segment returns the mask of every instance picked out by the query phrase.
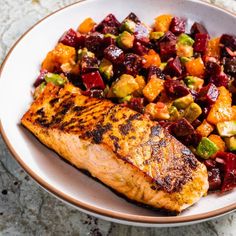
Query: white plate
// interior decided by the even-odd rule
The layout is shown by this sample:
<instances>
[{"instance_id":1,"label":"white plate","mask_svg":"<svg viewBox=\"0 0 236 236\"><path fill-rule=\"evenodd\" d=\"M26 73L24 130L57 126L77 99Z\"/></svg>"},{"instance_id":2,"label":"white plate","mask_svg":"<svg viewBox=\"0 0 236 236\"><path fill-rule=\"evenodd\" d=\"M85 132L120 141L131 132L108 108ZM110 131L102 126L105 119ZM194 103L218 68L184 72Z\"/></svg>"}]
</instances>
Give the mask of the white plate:
<instances>
[{"instance_id":1,"label":"white plate","mask_svg":"<svg viewBox=\"0 0 236 236\"><path fill-rule=\"evenodd\" d=\"M10 52L1 68L0 91L0 113L2 134L8 146L16 159L25 170L42 186L53 194L83 211L113 221L136 225L151 226L173 226L197 222L221 215L236 209L236 189L224 195L212 194L202 199L195 205L176 217L167 217L159 215L155 212L132 204L117 196L106 187L80 172L60 159L56 154L48 149L29 133L19 125L20 119L29 107L32 100L31 93L32 85L39 72L40 64L48 51L52 49L63 32L72 27L76 29L79 23L85 18L90 16L97 22L101 21L108 13L114 13L120 21L133 10L145 23L152 24L155 17L163 13L169 13L188 18L190 26L193 21L203 22L213 37L225 33L235 33L236 19L234 15L223 10L198 1L174 0L170 1L156 0L121 0L117 1L101 0L91 0L78 3L65 8L51 15L40 22L24 35L16 44Z\"/></svg>"}]
</instances>

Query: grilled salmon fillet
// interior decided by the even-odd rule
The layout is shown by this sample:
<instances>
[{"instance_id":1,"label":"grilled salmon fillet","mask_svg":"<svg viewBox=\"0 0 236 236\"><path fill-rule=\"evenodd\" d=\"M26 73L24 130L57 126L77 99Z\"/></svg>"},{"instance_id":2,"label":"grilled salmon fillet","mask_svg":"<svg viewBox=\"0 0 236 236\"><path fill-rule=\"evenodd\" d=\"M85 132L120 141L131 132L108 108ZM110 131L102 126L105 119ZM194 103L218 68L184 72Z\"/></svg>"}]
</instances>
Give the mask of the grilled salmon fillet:
<instances>
[{"instance_id":1,"label":"grilled salmon fillet","mask_svg":"<svg viewBox=\"0 0 236 236\"><path fill-rule=\"evenodd\" d=\"M206 167L197 160L190 150L183 145L167 132L156 122L150 120L145 116L121 105L114 104L109 100L86 97L81 94L79 89L68 83L62 88L49 83L42 94L36 99L21 120L22 124L29 130L43 143L78 168L86 170L94 177L129 199L152 207L178 213L198 201L208 191L208 179Z\"/></svg>"}]
</instances>

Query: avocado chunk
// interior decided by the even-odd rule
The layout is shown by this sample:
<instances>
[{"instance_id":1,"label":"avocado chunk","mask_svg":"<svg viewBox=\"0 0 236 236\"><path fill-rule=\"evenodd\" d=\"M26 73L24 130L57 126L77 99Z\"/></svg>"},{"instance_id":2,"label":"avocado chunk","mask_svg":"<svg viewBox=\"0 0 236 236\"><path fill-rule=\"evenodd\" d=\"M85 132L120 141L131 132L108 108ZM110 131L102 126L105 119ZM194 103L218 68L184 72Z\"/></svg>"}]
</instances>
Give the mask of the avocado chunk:
<instances>
[{"instance_id":1,"label":"avocado chunk","mask_svg":"<svg viewBox=\"0 0 236 236\"><path fill-rule=\"evenodd\" d=\"M231 136L233 137L225 138L225 142L227 147L230 151L236 151L236 136Z\"/></svg>"},{"instance_id":2,"label":"avocado chunk","mask_svg":"<svg viewBox=\"0 0 236 236\"><path fill-rule=\"evenodd\" d=\"M85 56L86 56L90 57L95 58L95 54L87 50L89 49L85 48L82 48L84 49L79 49L78 52L78 60L80 60Z\"/></svg>"},{"instance_id":3,"label":"avocado chunk","mask_svg":"<svg viewBox=\"0 0 236 236\"><path fill-rule=\"evenodd\" d=\"M103 60L102 58L102 60L99 67L99 72L108 80L110 80L114 73L113 72L113 67L112 63L108 60L104 58Z\"/></svg>"},{"instance_id":4,"label":"avocado chunk","mask_svg":"<svg viewBox=\"0 0 236 236\"><path fill-rule=\"evenodd\" d=\"M134 33L135 32L136 24L135 22L129 19L125 19L124 22L122 22L120 29L122 31L127 31L131 33Z\"/></svg>"},{"instance_id":5,"label":"avocado chunk","mask_svg":"<svg viewBox=\"0 0 236 236\"><path fill-rule=\"evenodd\" d=\"M38 86L37 86L33 94L33 98L36 99L37 99L42 92L43 92L46 86L46 84L47 83L43 82Z\"/></svg>"},{"instance_id":6,"label":"avocado chunk","mask_svg":"<svg viewBox=\"0 0 236 236\"><path fill-rule=\"evenodd\" d=\"M151 32L150 35L150 39L154 41L156 41L161 38L164 34L164 32Z\"/></svg>"},{"instance_id":7,"label":"avocado chunk","mask_svg":"<svg viewBox=\"0 0 236 236\"><path fill-rule=\"evenodd\" d=\"M121 33L117 38L117 42L118 46L122 48L123 49L129 49L133 47L134 39L135 39L134 35L131 34L127 31L125 31Z\"/></svg>"},{"instance_id":8,"label":"avocado chunk","mask_svg":"<svg viewBox=\"0 0 236 236\"><path fill-rule=\"evenodd\" d=\"M210 157L218 151L218 148L215 143L214 143L209 139L205 137L203 137L197 147L197 155L201 157L201 158L208 159Z\"/></svg>"},{"instance_id":9,"label":"avocado chunk","mask_svg":"<svg viewBox=\"0 0 236 236\"><path fill-rule=\"evenodd\" d=\"M119 79L114 85L112 90L116 97L121 98L123 98L131 94L138 89L139 89L139 85L138 84L133 76L127 74L123 74Z\"/></svg>"},{"instance_id":10,"label":"avocado chunk","mask_svg":"<svg viewBox=\"0 0 236 236\"><path fill-rule=\"evenodd\" d=\"M195 41L189 36L186 34L182 33L178 38L178 43L181 44L191 46L193 45Z\"/></svg>"},{"instance_id":11,"label":"avocado chunk","mask_svg":"<svg viewBox=\"0 0 236 236\"><path fill-rule=\"evenodd\" d=\"M187 120L191 123L195 120L201 115L202 111L201 107L196 103L192 102L194 103L192 103L185 109L184 116Z\"/></svg>"},{"instance_id":12,"label":"avocado chunk","mask_svg":"<svg viewBox=\"0 0 236 236\"><path fill-rule=\"evenodd\" d=\"M162 71L164 70L167 64L167 62L162 62L159 67Z\"/></svg>"},{"instance_id":13,"label":"avocado chunk","mask_svg":"<svg viewBox=\"0 0 236 236\"><path fill-rule=\"evenodd\" d=\"M116 39L117 37L118 36L108 33L104 35L104 38L108 38L109 37L113 39Z\"/></svg>"},{"instance_id":14,"label":"avocado chunk","mask_svg":"<svg viewBox=\"0 0 236 236\"><path fill-rule=\"evenodd\" d=\"M202 87L204 83L204 80L195 76L189 76L185 77L184 81L188 88L195 90L200 90Z\"/></svg>"},{"instance_id":15,"label":"avocado chunk","mask_svg":"<svg viewBox=\"0 0 236 236\"><path fill-rule=\"evenodd\" d=\"M45 80L48 84L50 82L54 84L54 85L61 86L65 84L66 80L64 78L57 74L51 73L47 73L45 76Z\"/></svg>"},{"instance_id":16,"label":"avocado chunk","mask_svg":"<svg viewBox=\"0 0 236 236\"><path fill-rule=\"evenodd\" d=\"M217 123L217 127L218 133L221 135L219 136L226 137L230 137L236 135L236 120L232 121L226 121Z\"/></svg>"},{"instance_id":17,"label":"avocado chunk","mask_svg":"<svg viewBox=\"0 0 236 236\"><path fill-rule=\"evenodd\" d=\"M173 105L178 109L184 109L186 108L194 101L192 96L193 95L189 94L183 97L177 98L179 99L174 100Z\"/></svg>"},{"instance_id":18,"label":"avocado chunk","mask_svg":"<svg viewBox=\"0 0 236 236\"><path fill-rule=\"evenodd\" d=\"M169 109L170 120L172 121L176 121L176 120L180 119L181 116L179 112L175 106L171 106Z\"/></svg>"}]
</instances>

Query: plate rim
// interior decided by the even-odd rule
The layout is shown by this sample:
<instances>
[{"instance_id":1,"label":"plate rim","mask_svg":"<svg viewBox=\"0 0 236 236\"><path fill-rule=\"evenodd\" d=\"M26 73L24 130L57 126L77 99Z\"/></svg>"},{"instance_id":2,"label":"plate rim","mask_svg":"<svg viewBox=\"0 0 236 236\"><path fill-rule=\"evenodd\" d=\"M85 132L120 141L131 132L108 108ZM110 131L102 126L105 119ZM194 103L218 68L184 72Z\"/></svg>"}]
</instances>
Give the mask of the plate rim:
<instances>
[{"instance_id":1,"label":"plate rim","mask_svg":"<svg viewBox=\"0 0 236 236\"><path fill-rule=\"evenodd\" d=\"M103 208L92 206L92 205L78 200L57 189L52 185L47 182L23 162L22 158L17 152L12 144L8 138L7 134L4 129L2 122L0 117L0 133L8 149L14 158L17 162L30 177L38 184L43 188L65 202L75 207L93 214L102 216L107 217L111 219L129 222L154 225L169 224L175 224L192 223L202 221L213 218L232 212L236 211L236 202L227 206L211 211L204 213L197 214L190 216L137 216L130 214L117 212L113 210L108 210ZM7 61L11 55L12 52L19 43L19 42L23 40L26 35L31 32L32 29L48 18L61 11L74 5L78 5L83 2L87 2L92 0L80 0L73 3L58 9L58 10L52 12L39 20L34 24L19 37L10 49L6 55L0 67L0 79L1 79L3 70ZM234 17L236 17L236 13L230 11L223 8L219 6L213 5L207 2L194 0L188 0L188 1L197 3L202 5L206 5L212 8L214 8Z\"/></svg>"}]
</instances>

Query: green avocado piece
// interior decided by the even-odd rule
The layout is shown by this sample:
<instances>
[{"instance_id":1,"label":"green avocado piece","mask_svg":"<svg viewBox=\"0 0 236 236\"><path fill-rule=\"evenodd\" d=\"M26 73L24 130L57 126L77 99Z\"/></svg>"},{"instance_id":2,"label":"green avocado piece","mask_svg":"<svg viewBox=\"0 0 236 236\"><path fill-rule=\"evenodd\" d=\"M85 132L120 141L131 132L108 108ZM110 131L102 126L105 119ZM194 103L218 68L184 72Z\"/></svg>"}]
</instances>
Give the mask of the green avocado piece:
<instances>
[{"instance_id":1,"label":"green avocado piece","mask_svg":"<svg viewBox=\"0 0 236 236\"><path fill-rule=\"evenodd\" d=\"M114 39L118 38L116 37L118 36L108 33L104 35L104 38L108 38L109 37Z\"/></svg>"},{"instance_id":2,"label":"green avocado piece","mask_svg":"<svg viewBox=\"0 0 236 236\"><path fill-rule=\"evenodd\" d=\"M201 107L196 103L192 102L194 103L192 103L185 109L184 116L187 120L191 123L195 120L201 115L202 111Z\"/></svg>"},{"instance_id":3,"label":"green avocado piece","mask_svg":"<svg viewBox=\"0 0 236 236\"><path fill-rule=\"evenodd\" d=\"M65 84L66 80L64 78L57 74L51 73L47 73L45 76L45 80L48 84L50 82L54 84L54 85L61 86Z\"/></svg>"},{"instance_id":4,"label":"green avocado piece","mask_svg":"<svg viewBox=\"0 0 236 236\"><path fill-rule=\"evenodd\" d=\"M84 49L79 49L78 52L78 60L80 60L85 56L91 57L94 58L95 56L95 54L87 50L89 49L85 48L82 48Z\"/></svg>"},{"instance_id":5,"label":"green avocado piece","mask_svg":"<svg viewBox=\"0 0 236 236\"><path fill-rule=\"evenodd\" d=\"M218 150L218 148L215 143L214 143L209 139L205 137L203 137L197 147L197 152L196 152L198 156L200 156L202 158L207 159L217 152Z\"/></svg>"},{"instance_id":6,"label":"green avocado piece","mask_svg":"<svg viewBox=\"0 0 236 236\"><path fill-rule=\"evenodd\" d=\"M174 100L173 105L178 109L184 109L186 108L194 101L192 96L193 95L189 94L183 97L177 98L179 99Z\"/></svg>"},{"instance_id":7,"label":"green avocado piece","mask_svg":"<svg viewBox=\"0 0 236 236\"><path fill-rule=\"evenodd\" d=\"M135 39L134 35L131 34L127 31L123 31L117 38L117 42L118 46L122 48L123 49L129 49L133 47L134 39Z\"/></svg>"},{"instance_id":8,"label":"green avocado piece","mask_svg":"<svg viewBox=\"0 0 236 236\"><path fill-rule=\"evenodd\" d=\"M226 138L224 139L227 147L230 151L236 151L236 136L231 136L233 137Z\"/></svg>"},{"instance_id":9,"label":"green avocado piece","mask_svg":"<svg viewBox=\"0 0 236 236\"><path fill-rule=\"evenodd\" d=\"M197 90L201 89L204 83L204 80L195 76L189 76L185 77L184 81L188 88L195 90Z\"/></svg>"},{"instance_id":10,"label":"green avocado piece","mask_svg":"<svg viewBox=\"0 0 236 236\"><path fill-rule=\"evenodd\" d=\"M174 121L178 120L181 116L180 116L179 112L175 106L171 106L169 109L169 113L170 117L169 120Z\"/></svg>"},{"instance_id":11,"label":"green avocado piece","mask_svg":"<svg viewBox=\"0 0 236 236\"><path fill-rule=\"evenodd\" d=\"M185 45L192 46L193 45L195 41L189 36L186 34L182 33L178 38L178 43Z\"/></svg>"},{"instance_id":12,"label":"green avocado piece","mask_svg":"<svg viewBox=\"0 0 236 236\"><path fill-rule=\"evenodd\" d=\"M99 72L108 80L110 80L114 73L113 72L113 67L112 63L108 60L104 58L103 60L102 58L102 60L99 67Z\"/></svg>"},{"instance_id":13,"label":"green avocado piece","mask_svg":"<svg viewBox=\"0 0 236 236\"><path fill-rule=\"evenodd\" d=\"M126 74L123 74L119 79L114 85L112 90L116 97L121 98L123 98L131 94L136 90L140 87L139 86L134 77L130 75Z\"/></svg>"},{"instance_id":14,"label":"green avocado piece","mask_svg":"<svg viewBox=\"0 0 236 236\"><path fill-rule=\"evenodd\" d=\"M181 63L185 64L187 62L191 61L191 58L185 57L180 57L180 59Z\"/></svg>"},{"instance_id":15,"label":"green avocado piece","mask_svg":"<svg viewBox=\"0 0 236 236\"><path fill-rule=\"evenodd\" d=\"M150 39L154 41L156 41L161 38L164 34L164 32L151 32L150 35Z\"/></svg>"},{"instance_id":16,"label":"green avocado piece","mask_svg":"<svg viewBox=\"0 0 236 236\"><path fill-rule=\"evenodd\" d=\"M226 121L217 123L217 127L218 133L221 135L219 136L226 137L230 137L236 135L236 121L234 120L232 121Z\"/></svg>"},{"instance_id":17,"label":"green avocado piece","mask_svg":"<svg viewBox=\"0 0 236 236\"><path fill-rule=\"evenodd\" d=\"M164 70L167 64L167 62L162 62L159 67L162 71Z\"/></svg>"},{"instance_id":18,"label":"green avocado piece","mask_svg":"<svg viewBox=\"0 0 236 236\"><path fill-rule=\"evenodd\" d=\"M122 31L127 31L131 33L134 33L135 32L136 24L135 22L129 19L125 19L124 22L122 22L120 29Z\"/></svg>"},{"instance_id":19,"label":"green avocado piece","mask_svg":"<svg viewBox=\"0 0 236 236\"><path fill-rule=\"evenodd\" d=\"M47 83L43 82L38 86L37 86L33 94L33 98L36 99L37 99L42 92L43 92L46 86L46 84Z\"/></svg>"}]
</instances>

